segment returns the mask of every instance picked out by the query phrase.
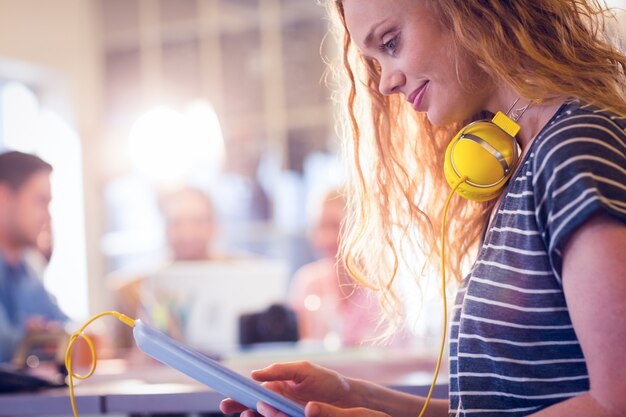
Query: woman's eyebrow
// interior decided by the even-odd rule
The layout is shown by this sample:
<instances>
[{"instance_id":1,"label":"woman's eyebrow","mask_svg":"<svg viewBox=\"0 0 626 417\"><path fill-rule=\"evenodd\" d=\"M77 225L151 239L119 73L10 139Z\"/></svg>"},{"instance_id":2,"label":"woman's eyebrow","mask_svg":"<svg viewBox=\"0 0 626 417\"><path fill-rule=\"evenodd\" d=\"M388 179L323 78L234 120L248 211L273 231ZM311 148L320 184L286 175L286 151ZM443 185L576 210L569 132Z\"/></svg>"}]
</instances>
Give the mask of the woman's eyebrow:
<instances>
[{"instance_id":1,"label":"woman's eyebrow","mask_svg":"<svg viewBox=\"0 0 626 417\"><path fill-rule=\"evenodd\" d=\"M388 19L385 19L381 21L374 24L373 24L364 40L364 46L369 47L370 47L373 42L373 39L375 34L379 27L386 23Z\"/></svg>"}]
</instances>

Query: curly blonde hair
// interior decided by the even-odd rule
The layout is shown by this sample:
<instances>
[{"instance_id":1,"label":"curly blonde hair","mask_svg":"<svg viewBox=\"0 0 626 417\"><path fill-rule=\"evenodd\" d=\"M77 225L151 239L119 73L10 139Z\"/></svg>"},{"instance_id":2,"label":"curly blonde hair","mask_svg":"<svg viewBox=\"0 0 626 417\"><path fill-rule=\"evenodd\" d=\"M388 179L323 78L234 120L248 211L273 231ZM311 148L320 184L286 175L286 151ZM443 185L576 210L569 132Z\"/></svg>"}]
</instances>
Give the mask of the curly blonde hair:
<instances>
[{"instance_id":1,"label":"curly blonde hair","mask_svg":"<svg viewBox=\"0 0 626 417\"><path fill-rule=\"evenodd\" d=\"M406 268L419 281L421 277L439 271L439 228L442 218L444 200L450 190L443 176L443 155L448 142L462 125L433 126L423 113L416 113L399 95L385 96L379 92L380 71L375 62L362 58L353 44L344 19L343 0L328 0L327 4L342 51L342 75L348 82L338 92L344 107L350 141L346 143L345 152L353 162L347 187L348 217L344 226L341 254L347 270L364 285L380 290L382 305L397 324L403 315L400 293L394 282L401 268ZM605 20L610 11L598 0L521 0L513 1L491 0L419 0L424 2L438 15L443 26L451 31L455 50L481 69L487 78L507 84L527 98L577 100L626 116L626 57L605 38ZM477 203L455 197L449 209L446 267L451 281L458 282L462 279L461 266L472 260L487 216L494 202Z\"/></svg>"}]
</instances>

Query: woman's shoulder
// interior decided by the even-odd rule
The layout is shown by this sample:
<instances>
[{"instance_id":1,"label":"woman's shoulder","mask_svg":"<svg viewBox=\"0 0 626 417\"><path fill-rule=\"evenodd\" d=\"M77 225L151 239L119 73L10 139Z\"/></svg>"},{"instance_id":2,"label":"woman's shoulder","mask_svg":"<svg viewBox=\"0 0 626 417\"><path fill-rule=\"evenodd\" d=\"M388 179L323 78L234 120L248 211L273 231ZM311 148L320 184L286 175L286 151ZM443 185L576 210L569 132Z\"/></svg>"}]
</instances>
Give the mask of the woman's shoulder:
<instances>
[{"instance_id":1,"label":"woman's shoulder","mask_svg":"<svg viewBox=\"0 0 626 417\"><path fill-rule=\"evenodd\" d=\"M547 142L554 139L561 140L573 137L582 136L598 137L613 136L622 139L622 146L624 137L626 133L626 117L618 115L607 110L600 109L591 105L578 102L569 102L562 105L556 113L540 133L537 139L541 143Z\"/></svg>"},{"instance_id":2,"label":"woman's shoulder","mask_svg":"<svg viewBox=\"0 0 626 417\"><path fill-rule=\"evenodd\" d=\"M548 166L555 169L574 158L603 159L623 164L626 157L626 118L620 116L605 110L576 102L571 102L563 105L537 138L534 144L532 152L535 160L535 167L539 169Z\"/></svg>"}]
</instances>

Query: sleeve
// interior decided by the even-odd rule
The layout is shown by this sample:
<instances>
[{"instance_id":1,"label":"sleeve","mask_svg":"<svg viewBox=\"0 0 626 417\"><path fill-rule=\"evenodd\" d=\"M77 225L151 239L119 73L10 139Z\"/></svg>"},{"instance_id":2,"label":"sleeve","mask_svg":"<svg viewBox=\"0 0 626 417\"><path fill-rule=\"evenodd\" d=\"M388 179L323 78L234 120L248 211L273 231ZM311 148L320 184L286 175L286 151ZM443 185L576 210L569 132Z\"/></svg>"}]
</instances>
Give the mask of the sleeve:
<instances>
[{"instance_id":1,"label":"sleeve","mask_svg":"<svg viewBox=\"0 0 626 417\"><path fill-rule=\"evenodd\" d=\"M40 281L35 277L29 276L27 285L24 290L21 297L21 301L24 305L24 311L30 315L39 315L49 321L67 322L68 318L59 307L54 297L48 292Z\"/></svg>"},{"instance_id":2,"label":"sleeve","mask_svg":"<svg viewBox=\"0 0 626 417\"><path fill-rule=\"evenodd\" d=\"M536 149L533 170L533 186L537 221L554 270L560 280L562 263L561 258L562 249L571 235L596 213L603 212L615 217L626 223L626 132L616 119L596 113L589 113L566 119L550 127Z\"/></svg>"},{"instance_id":3,"label":"sleeve","mask_svg":"<svg viewBox=\"0 0 626 417\"><path fill-rule=\"evenodd\" d=\"M0 362L9 362L12 358L16 348L23 335L21 331L12 326L4 311L4 309L0 308Z\"/></svg>"},{"instance_id":4,"label":"sleeve","mask_svg":"<svg viewBox=\"0 0 626 417\"><path fill-rule=\"evenodd\" d=\"M51 321L66 322L68 321L68 317L60 308L56 300L51 294L47 293L44 288L44 293L42 293L42 297L45 301L45 315L47 319Z\"/></svg>"}]
</instances>

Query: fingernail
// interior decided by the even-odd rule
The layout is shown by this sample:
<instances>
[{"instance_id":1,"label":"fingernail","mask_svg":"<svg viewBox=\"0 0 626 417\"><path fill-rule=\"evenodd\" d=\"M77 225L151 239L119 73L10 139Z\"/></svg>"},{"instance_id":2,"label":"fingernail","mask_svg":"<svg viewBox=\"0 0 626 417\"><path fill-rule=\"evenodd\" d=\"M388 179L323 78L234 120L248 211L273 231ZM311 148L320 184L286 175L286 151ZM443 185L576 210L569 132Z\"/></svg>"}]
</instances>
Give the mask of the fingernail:
<instances>
[{"instance_id":1,"label":"fingernail","mask_svg":"<svg viewBox=\"0 0 626 417\"><path fill-rule=\"evenodd\" d=\"M266 410L264 410L264 403L262 402L257 402L256 405L257 412L263 415Z\"/></svg>"}]
</instances>

